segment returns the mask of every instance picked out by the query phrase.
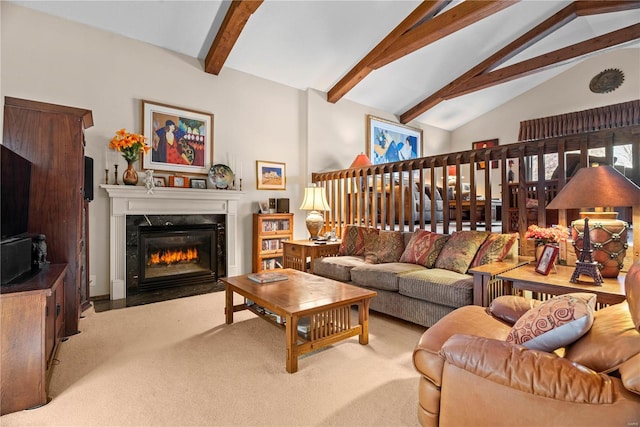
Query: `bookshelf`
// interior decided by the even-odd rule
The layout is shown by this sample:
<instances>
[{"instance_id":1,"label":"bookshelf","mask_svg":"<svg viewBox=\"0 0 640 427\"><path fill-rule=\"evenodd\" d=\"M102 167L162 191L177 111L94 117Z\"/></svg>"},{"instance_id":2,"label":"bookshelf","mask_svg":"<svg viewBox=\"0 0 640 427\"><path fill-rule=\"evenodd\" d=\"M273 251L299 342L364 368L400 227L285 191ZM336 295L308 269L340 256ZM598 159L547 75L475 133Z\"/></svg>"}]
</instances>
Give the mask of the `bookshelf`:
<instances>
[{"instance_id":1,"label":"bookshelf","mask_svg":"<svg viewBox=\"0 0 640 427\"><path fill-rule=\"evenodd\" d=\"M284 263L283 256L283 242L293 240L293 214L289 213L284 213L280 214L253 214L253 251L252 272L256 273L267 270L282 268Z\"/></svg>"}]
</instances>

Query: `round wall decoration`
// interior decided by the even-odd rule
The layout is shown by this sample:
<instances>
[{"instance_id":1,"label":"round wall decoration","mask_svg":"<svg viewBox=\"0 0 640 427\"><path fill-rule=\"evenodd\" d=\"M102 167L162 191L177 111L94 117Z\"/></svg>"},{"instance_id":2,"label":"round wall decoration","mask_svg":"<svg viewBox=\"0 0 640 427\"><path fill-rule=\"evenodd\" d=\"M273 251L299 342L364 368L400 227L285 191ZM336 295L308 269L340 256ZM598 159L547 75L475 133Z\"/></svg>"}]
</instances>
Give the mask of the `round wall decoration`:
<instances>
[{"instance_id":1,"label":"round wall decoration","mask_svg":"<svg viewBox=\"0 0 640 427\"><path fill-rule=\"evenodd\" d=\"M590 90L595 93L607 93L612 91L618 88L623 83L624 79L624 74L621 70L617 69L607 69L594 76L591 80L589 86Z\"/></svg>"}]
</instances>

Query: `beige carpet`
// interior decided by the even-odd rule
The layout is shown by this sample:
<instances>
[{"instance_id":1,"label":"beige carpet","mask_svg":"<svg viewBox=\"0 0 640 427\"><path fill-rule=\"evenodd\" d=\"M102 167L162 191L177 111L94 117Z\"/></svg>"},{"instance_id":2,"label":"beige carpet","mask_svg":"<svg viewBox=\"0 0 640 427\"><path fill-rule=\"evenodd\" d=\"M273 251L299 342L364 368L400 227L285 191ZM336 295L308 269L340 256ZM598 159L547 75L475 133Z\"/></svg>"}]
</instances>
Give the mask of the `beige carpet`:
<instances>
[{"instance_id":1,"label":"beige carpet","mask_svg":"<svg viewBox=\"0 0 640 427\"><path fill-rule=\"evenodd\" d=\"M288 374L285 369L285 332L246 311L236 313L234 324L224 325L224 291L208 294L99 313L90 308L80 323L81 334L75 335L61 345L48 394L54 399L41 408L6 415L0 418L1 426L33 425L87 426L94 425L123 426L190 426L416 426L418 373L413 368L411 354L424 328L372 313L369 346L360 345L355 337L301 358L298 373Z\"/></svg>"}]
</instances>

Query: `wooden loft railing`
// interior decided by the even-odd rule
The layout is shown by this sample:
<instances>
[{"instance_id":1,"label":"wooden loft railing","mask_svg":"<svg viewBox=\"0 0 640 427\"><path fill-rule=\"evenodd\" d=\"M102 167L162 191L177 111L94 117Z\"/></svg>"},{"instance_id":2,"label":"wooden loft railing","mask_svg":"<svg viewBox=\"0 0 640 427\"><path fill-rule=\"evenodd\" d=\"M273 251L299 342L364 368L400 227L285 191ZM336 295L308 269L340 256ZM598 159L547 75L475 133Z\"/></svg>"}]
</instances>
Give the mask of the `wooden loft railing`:
<instances>
[{"instance_id":1,"label":"wooden loft railing","mask_svg":"<svg viewBox=\"0 0 640 427\"><path fill-rule=\"evenodd\" d=\"M581 166L587 166L589 149L604 148L607 164L612 164L614 146L631 144L633 169L626 175L635 182L640 182L640 124L617 129L608 129L574 135L522 142L476 150L471 150L361 168L312 173L312 181L326 190L331 210L325 214L325 231L335 228L339 236L344 226L350 224L365 224L383 229L409 230L422 229L447 233L453 230L491 228L491 222L483 219L492 217L492 209L496 209L501 222L502 232L518 231L522 239L527 227L527 215L534 211L537 224L547 226L549 216L545 206L566 183L565 153L579 152ZM558 153L558 180L545 180L545 154ZM456 166L456 180L452 191L442 191L442 177L447 176L448 166ZM537 155L537 179L527 181L526 159ZM509 159L518 159L517 183L508 183L508 166ZM491 161L498 161L499 180L491 180L492 168L476 169L476 164L482 162L489 167ZM462 196L461 169L465 164L468 171L468 197ZM567 211L562 210L557 213L557 223L567 225L573 218L567 218ZM537 200L537 207L527 208L527 200ZM463 212L470 215L463 221ZM443 200L438 203L438 192ZM493 199L495 203L484 203ZM507 187L510 191L500 191Z\"/></svg>"}]
</instances>

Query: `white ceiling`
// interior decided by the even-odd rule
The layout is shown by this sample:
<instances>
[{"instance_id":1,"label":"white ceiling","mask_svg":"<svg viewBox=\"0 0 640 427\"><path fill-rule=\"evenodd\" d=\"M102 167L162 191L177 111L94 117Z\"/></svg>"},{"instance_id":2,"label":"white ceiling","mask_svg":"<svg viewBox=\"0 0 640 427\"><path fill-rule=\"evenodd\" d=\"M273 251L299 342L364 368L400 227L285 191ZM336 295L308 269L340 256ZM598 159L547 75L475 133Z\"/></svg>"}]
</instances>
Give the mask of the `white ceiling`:
<instances>
[{"instance_id":1,"label":"white ceiling","mask_svg":"<svg viewBox=\"0 0 640 427\"><path fill-rule=\"evenodd\" d=\"M420 4L419 0L371 1L265 0L249 20L225 63L227 67L303 90L310 88L326 92ZM569 1L524 0L456 33L446 37L373 72L346 94L344 98L377 109L399 115L558 11L568 5ZM205 57L229 6L229 1L186 1L164 0L126 1L84 1L51 0L47 1L12 1L17 4L145 42L200 59ZM488 112L576 64L578 60L536 74L441 103L416 119L420 122L444 129L452 130ZM502 65L508 65L640 22L640 9L577 18ZM455 6L460 0L454 0L447 8Z\"/></svg>"}]
</instances>

